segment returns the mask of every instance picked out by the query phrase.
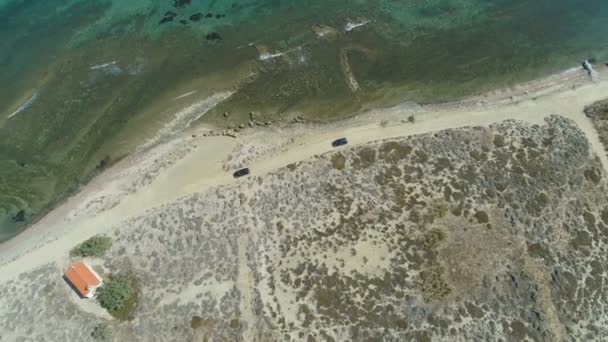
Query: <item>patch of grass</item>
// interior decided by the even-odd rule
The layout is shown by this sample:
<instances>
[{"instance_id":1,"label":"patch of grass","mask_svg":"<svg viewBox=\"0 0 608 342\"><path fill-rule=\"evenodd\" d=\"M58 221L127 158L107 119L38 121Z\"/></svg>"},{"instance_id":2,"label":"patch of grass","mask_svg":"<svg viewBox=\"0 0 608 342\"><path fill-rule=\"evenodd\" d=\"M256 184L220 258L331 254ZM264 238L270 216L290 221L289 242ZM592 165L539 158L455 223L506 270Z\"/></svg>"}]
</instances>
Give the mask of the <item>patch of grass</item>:
<instances>
[{"instance_id":1,"label":"patch of grass","mask_svg":"<svg viewBox=\"0 0 608 342\"><path fill-rule=\"evenodd\" d=\"M477 211L474 216L477 220L478 223L482 224L487 223L489 222L489 218L488 214L484 211L480 211Z\"/></svg>"},{"instance_id":2,"label":"patch of grass","mask_svg":"<svg viewBox=\"0 0 608 342\"><path fill-rule=\"evenodd\" d=\"M591 168L586 170L585 169L584 174L585 178L589 181L591 181L595 184L599 184L600 180L601 182L602 176L601 171L596 168Z\"/></svg>"},{"instance_id":3,"label":"patch of grass","mask_svg":"<svg viewBox=\"0 0 608 342\"><path fill-rule=\"evenodd\" d=\"M95 340L104 341L109 340L111 336L111 332L107 324L103 323L99 323L101 324L96 325L91 333L91 337Z\"/></svg>"},{"instance_id":4,"label":"patch of grass","mask_svg":"<svg viewBox=\"0 0 608 342\"><path fill-rule=\"evenodd\" d=\"M411 146L401 143L393 141L389 141L384 143L383 143L379 149L379 158L388 161L392 162L396 162L406 158L412 151L413 149Z\"/></svg>"},{"instance_id":5,"label":"patch of grass","mask_svg":"<svg viewBox=\"0 0 608 342\"><path fill-rule=\"evenodd\" d=\"M85 241L79 245L74 248L70 253L72 256L85 257L98 257L103 255L110 248L112 244L112 240L110 237L99 235L97 235Z\"/></svg>"},{"instance_id":6,"label":"patch of grass","mask_svg":"<svg viewBox=\"0 0 608 342\"><path fill-rule=\"evenodd\" d=\"M446 297L451 293L451 289L444 278L444 267L436 265L426 270L421 271L417 283L417 285L421 292L425 300L429 301L434 300L440 300Z\"/></svg>"},{"instance_id":7,"label":"patch of grass","mask_svg":"<svg viewBox=\"0 0 608 342\"><path fill-rule=\"evenodd\" d=\"M441 242L445 240L445 234L442 230L438 229L433 229L424 234L422 243L423 242L424 246L430 250L435 251L440 244Z\"/></svg>"},{"instance_id":8,"label":"patch of grass","mask_svg":"<svg viewBox=\"0 0 608 342\"><path fill-rule=\"evenodd\" d=\"M375 163L376 157L376 151L371 148L367 147L364 147L359 150L357 154L358 158L355 159L353 164L357 169L362 168L367 168L371 166Z\"/></svg>"},{"instance_id":9,"label":"patch of grass","mask_svg":"<svg viewBox=\"0 0 608 342\"><path fill-rule=\"evenodd\" d=\"M137 285L133 276L126 274L117 274L109 276L107 281L97 291L95 296L100 305L108 311L111 315L120 320L126 321L132 319L131 312L137 301Z\"/></svg>"},{"instance_id":10,"label":"patch of grass","mask_svg":"<svg viewBox=\"0 0 608 342\"><path fill-rule=\"evenodd\" d=\"M193 316L191 320L191 321L190 325L192 329L197 329L203 326L204 325L204 321L202 317L198 316Z\"/></svg>"},{"instance_id":11,"label":"patch of grass","mask_svg":"<svg viewBox=\"0 0 608 342\"><path fill-rule=\"evenodd\" d=\"M587 228L591 229L595 228L596 220L595 215L592 213L588 211L586 211L583 213L583 217Z\"/></svg>"},{"instance_id":12,"label":"patch of grass","mask_svg":"<svg viewBox=\"0 0 608 342\"><path fill-rule=\"evenodd\" d=\"M466 309L470 316L476 319L479 319L483 317L484 316L484 312L482 309L471 303L467 302L465 306L466 306Z\"/></svg>"},{"instance_id":13,"label":"patch of grass","mask_svg":"<svg viewBox=\"0 0 608 342\"><path fill-rule=\"evenodd\" d=\"M496 147L500 148L506 146L505 139L502 135L498 134L497 133L494 137L494 142L493 140L495 147Z\"/></svg>"},{"instance_id":14,"label":"patch of grass","mask_svg":"<svg viewBox=\"0 0 608 342\"><path fill-rule=\"evenodd\" d=\"M474 150L469 153L469 154L471 157L477 161L479 161L483 159L483 153L478 150Z\"/></svg>"},{"instance_id":15,"label":"patch of grass","mask_svg":"<svg viewBox=\"0 0 608 342\"><path fill-rule=\"evenodd\" d=\"M240 328L241 324L239 320L237 319L232 319L229 324L229 325L231 328L236 330L236 329Z\"/></svg>"},{"instance_id":16,"label":"patch of grass","mask_svg":"<svg viewBox=\"0 0 608 342\"><path fill-rule=\"evenodd\" d=\"M436 175L440 172L447 169L452 170L453 168L448 158L441 157L434 161L433 164L434 168L433 173Z\"/></svg>"},{"instance_id":17,"label":"patch of grass","mask_svg":"<svg viewBox=\"0 0 608 342\"><path fill-rule=\"evenodd\" d=\"M416 158L415 161L422 164L425 164L429 159L428 155L423 151L422 150L419 150L415 151Z\"/></svg>"},{"instance_id":18,"label":"patch of grass","mask_svg":"<svg viewBox=\"0 0 608 342\"><path fill-rule=\"evenodd\" d=\"M446 215L448 211L448 207L446 203L442 201L435 201L431 202L422 216L422 222L426 224L432 224L436 220L442 218Z\"/></svg>"},{"instance_id":19,"label":"patch of grass","mask_svg":"<svg viewBox=\"0 0 608 342\"><path fill-rule=\"evenodd\" d=\"M526 206L526 210L530 213L535 216L539 216L543 210L549 203L550 199L546 193L542 192L533 198L534 199L529 200Z\"/></svg>"},{"instance_id":20,"label":"patch of grass","mask_svg":"<svg viewBox=\"0 0 608 342\"><path fill-rule=\"evenodd\" d=\"M331 158L332 167L337 170L342 170L345 168L346 164L346 160L345 156L338 152L339 153L334 154Z\"/></svg>"},{"instance_id":21,"label":"patch of grass","mask_svg":"<svg viewBox=\"0 0 608 342\"><path fill-rule=\"evenodd\" d=\"M535 243L531 244L528 244L527 247L528 252L532 257L543 258L549 258L551 254L548 248L547 248L546 244L542 243Z\"/></svg>"}]
</instances>

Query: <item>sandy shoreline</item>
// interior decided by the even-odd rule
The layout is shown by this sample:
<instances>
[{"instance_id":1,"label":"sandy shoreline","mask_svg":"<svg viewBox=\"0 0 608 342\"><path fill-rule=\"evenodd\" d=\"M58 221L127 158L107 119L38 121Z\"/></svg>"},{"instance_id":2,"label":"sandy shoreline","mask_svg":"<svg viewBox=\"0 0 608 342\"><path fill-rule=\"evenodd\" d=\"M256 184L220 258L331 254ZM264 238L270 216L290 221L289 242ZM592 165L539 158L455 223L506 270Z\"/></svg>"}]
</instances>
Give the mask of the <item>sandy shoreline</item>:
<instances>
[{"instance_id":1,"label":"sandy shoreline","mask_svg":"<svg viewBox=\"0 0 608 342\"><path fill-rule=\"evenodd\" d=\"M0 283L45 264L54 261L61 269L67 263L69 250L83 240L93 235L108 232L120 223L143 215L146 211L158 208L188 194L204 191L215 186L235 183L230 171L226 169L226 160L231 159L230 167L237 167L241 160L252 169L254 177L331 150L330 141L339 136L347 136L351 145L362 144L376 140L413 135L466 126L486 126L509 118L539 124L549 115L560 114L574 121L584 131L592 146L592 152L597 154L606 169L608 165L608 158L591 123L583 113L584 106L608 97L608 79L603 68L599 70L599 79L592 83L583 70L573 69L549 77L453 103L421 107L409 104L369 111L351 119L324 126L299 125L244 131L236 139L228 136L204 136L208 129L201 128L153 148L120 163L100 176L20 235L0 245ZM90 211L80 215L83 203L94 203L101 201L98 207L89 207ZM99 194L112 195L113 190L120 194L109 199ZM123 192L126 183L135 188ZM415 123L408 122L408 116L414 116ZM149 175L144 182L140 182L142 175ZM245 151L243 146L249 146L252 151Z\"/></svg>"}]
</instances>

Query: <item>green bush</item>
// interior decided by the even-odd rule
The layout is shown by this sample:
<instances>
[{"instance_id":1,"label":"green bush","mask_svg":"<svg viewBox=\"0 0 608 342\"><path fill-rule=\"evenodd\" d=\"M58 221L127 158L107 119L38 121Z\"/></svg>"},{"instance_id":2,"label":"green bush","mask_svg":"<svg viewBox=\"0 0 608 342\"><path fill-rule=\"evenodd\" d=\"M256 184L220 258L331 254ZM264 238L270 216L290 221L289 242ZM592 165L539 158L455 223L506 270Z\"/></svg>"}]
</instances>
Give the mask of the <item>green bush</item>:
<instances>
[{"instance_id":1,"label":"green bush","mask_svg":"<svg viewBox=\"0 0 608 342\"><path fill-rule=\"evenodd\" d=\"M76 247L71 251L71 255L75 256L86 257L97 256L101 256L111 247L112 243L111 238L104 236L97 235L85 241Z\"/></svg>"},{"instance_id":2,"label":"green bush","mask_svg":"<svg viewBox=\"0 0 608 342\"><path fill-rule=\"evenodd\" d=\"M96 340L99 340L103 341L108 340L110 336L110 332L109 328L107 324L101 323L97 325L96 325L91 333L91 337Z\"/></svg>"},{"instance_id":3,"label":"green bush","mask_svg":"<svg viewBox=\"0 0 608 342\"><path fill-rule=\"evenodd\" d=\"M127 320L131 319L130 315L131 311L137 300L137 294L135 281L132 276L123 274L108 276L108 280L96 291L96 298L100 305L104 308L113 316L121 320Z\"/></svg>"}]
</instances>

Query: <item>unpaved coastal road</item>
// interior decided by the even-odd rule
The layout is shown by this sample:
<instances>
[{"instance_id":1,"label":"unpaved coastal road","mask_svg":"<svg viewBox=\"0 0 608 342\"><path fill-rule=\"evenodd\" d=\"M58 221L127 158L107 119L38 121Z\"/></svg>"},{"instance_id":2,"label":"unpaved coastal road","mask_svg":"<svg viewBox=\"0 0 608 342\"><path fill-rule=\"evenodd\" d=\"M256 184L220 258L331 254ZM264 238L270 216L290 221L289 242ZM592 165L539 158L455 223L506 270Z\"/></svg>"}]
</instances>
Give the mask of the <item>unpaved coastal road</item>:
<instances>
[{"instance_id":1,"label":"unpaved coastal road","mask_svg":"<svg viewBox=\"0 0 608 342\"><path fill-rule=\"evenodd\" d=\"M489 103L476 107L466 106L443 107L439 109L422 108L417 110L415 123L408 123L406 119L411 110L401 107L372 111L364 117L312 130L302 127L267 133L263 137L243 135L240 139L254 145L261 140L273 141L272 134L293 137L292 142L281 151L263 155L249 165L254 176L260 176L295 162L301 161L332 150L330 142L337 137L348 137L350 145L358 145L376 140L407 136L466 126L485 126L508 119L514 119L539 124L549 115L559 114L574 120L586 134L592 146L590 153L598 154L606 170L608 165L606 154L592 125L583 112L585 106L608 97L608 80L604 79L594 83L588 83L580 87L542 95L518 102L496 105ZM139 216L185 195L204 191L210 187L237 182L230 173L222 170L222 162L237 144L237 140L227 137L211 137L200 141L199 147L158 176L153 182L141 189L124 197L118 205L92 217L84 217L72 222L58 220L50 223L44 220L32 228L36 234L19 236L9 243L0 246L0 283L47 263L55 261L61 269L67 266L69 250L80 242L93 235L108 232L118 224L130 218ZM65 212L65 208L59 207L57 212Z\"/></svg>"}]
</instances>

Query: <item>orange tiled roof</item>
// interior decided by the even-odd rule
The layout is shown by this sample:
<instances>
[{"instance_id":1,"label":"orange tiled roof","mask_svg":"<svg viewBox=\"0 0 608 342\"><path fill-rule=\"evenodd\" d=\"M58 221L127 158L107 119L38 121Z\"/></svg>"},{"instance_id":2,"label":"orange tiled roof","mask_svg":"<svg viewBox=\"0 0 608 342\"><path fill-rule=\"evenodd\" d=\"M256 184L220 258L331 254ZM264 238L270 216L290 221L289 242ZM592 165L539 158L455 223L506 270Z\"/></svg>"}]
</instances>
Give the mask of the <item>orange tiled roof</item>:
<instances>
[{"instance_id":1,"label":"orange tiled roof","mask_svg":"<svg viewBox=\"0 0 608 342\"><path fill-rule=\"evenodd\" d=\"M87 298L90 294L91 290L92 290L101 284L101 280L93 273L89 267L82 262L78 262L74 264L65 272L65 276L80 294L82 296Z\"/></svg>"}]
</instances>

